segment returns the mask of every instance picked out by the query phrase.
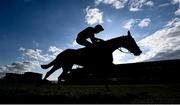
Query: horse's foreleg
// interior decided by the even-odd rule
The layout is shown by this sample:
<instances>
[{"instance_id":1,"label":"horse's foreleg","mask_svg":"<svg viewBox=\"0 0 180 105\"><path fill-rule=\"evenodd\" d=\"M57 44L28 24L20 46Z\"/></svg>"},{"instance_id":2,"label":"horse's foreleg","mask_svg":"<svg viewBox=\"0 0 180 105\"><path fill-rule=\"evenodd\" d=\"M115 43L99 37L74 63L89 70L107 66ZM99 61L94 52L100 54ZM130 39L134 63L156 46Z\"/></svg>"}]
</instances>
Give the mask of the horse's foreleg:
<instances>
[{"instance_id":1,"label":"horse's foreleg","mask_svg":"<svg viewBox=\"0 0 180 105\"><path fill-rule=\"evenodd\" d=\"M111 91L110 90L108 83L108 79L105 79L104 83L105 81L105 87L107 91Z\"/></svg>"},{"instance_id":2,"label":"horse's foreleg","mask_svg":"<svg viewBox=\"0 0 180 105\"><path fill-rule=\"evenodd\" d=\"M104 73L102 74L104 83L105 85L106 90L109 91L110 91L108 78L111 74L111 70L113 69L113 65L110 65L108 62L108 65L107 63L105 67L101 66L102 70L104 70Z\"/></svg>"}]
</instances>

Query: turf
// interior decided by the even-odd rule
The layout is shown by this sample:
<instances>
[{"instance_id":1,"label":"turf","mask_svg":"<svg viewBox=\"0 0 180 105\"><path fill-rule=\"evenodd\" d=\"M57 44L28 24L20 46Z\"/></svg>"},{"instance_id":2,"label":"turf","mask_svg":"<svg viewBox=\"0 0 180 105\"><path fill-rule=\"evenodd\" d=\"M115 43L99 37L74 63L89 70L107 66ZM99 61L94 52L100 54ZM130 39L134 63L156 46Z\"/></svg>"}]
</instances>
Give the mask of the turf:
<instances>
[{"instance_id":1,"label":"turf","mask_svg":"<svg viewBox=\"0 0 180 105\"><path fill-rule=\"evenodd\" d=\"M71 103L69 104L78 103L82 103L86 104L91 103L120 103L129 104L133 103L138 104L144 103L142 104L152 104L156 103L161 104L175 104L180 103L180 90L179 85L171 85L159 84L151 85L153 84L125 85L110 85L110 91L107 91L104 86L105 85L65 85L58 89L56 85L43 85L38 87L34 85L22 84L8 84L4 85L1 85L0 89L1 103ZM6 100L8 99L9 101Z\"/></svg>"}]
</instances>

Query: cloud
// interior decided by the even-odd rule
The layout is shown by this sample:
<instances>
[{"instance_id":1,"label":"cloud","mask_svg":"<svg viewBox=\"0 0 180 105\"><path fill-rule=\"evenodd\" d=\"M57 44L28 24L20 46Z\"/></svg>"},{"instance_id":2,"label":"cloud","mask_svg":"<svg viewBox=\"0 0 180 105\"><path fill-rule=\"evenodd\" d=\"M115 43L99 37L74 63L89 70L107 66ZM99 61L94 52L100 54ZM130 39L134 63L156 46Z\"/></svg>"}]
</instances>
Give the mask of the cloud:
<instances>
[{"instance_id":1,"label":"cloud","mask_svg":"<svg viewBox=\"0 0 180 105\"><path fill-rule=\"evenodd\" d=\"M102 3L105 4L110 5L116 9L120 9L125 7L125 4L129 1L127 0L95 0L95 2L96 6Z\"/></svg>"},{"instance_id":2,"label":"cloud","mask_svg":"<svg viewBox=\"0 0 180 105\"><path fill-rule=\"evenodd\" d=\"M129 11L133 11L133 12L142 10L143 5L144 6L149 6L150 7L154 6L154 2L150 0L95 0L95 5L98 6L98 5L103 4L110 5L116 9L121 9L125 7L125 6L129 6Z\"/></svg>"},{"instance_id":3,"label":"cloud","mask_svg":"<svg viewBox=\"0 0 180 105\"><path fill-rule=\"evenodd\" d=\"M130 7L129 11L134 11L132 12L140 11L141 10L143 6L154 6L154 2L153 1L141 0L133 0L131 1L130 2Z\"/></svg>"},{"instance_id":4,"label":"cloud","mask_svg":"<svg viewBox=\"0 0 180 105\"><path fill-rule=\"evenodd\" d=\"M129 30L132 28L135 23L139 23L138 26L142 28L147 27L148 27L151 21L149 18L146 18L142 20L138 19L131 19L127 20L127 21L123 27Z\"/></svg>"},{"instance_id":5,"label":"cloud","mask_svg":"<svg viewBox=\"0 0 180 105\"><path fill-rule=\"evenodd\" d=\"M0 66L0 78L5 76L5 73L17 73L19 74L30 71L38 67L39 67L40 63L41 62L37 60L46 60L46 58L41 55L40 56L41 50L35 49L37 50L27 49L26 49L22 47L19 49L22 53L23 59L23 61L16 61L11 64L1 65ZM28 58L33 58L31 59ZM25 57L26 56L28 57Z\"/></svg>"},{"instance_id":6,"label":"cloud","mask_svg":"<svg viewBox=\"0 0 180 105\"><path fill-rule=\"evenodd\" d=\"M166 24L165 27L171 27L178 26L180 19L179 18L175 18L173 19Z\"/></svg>"},{"instance_id":7,"label":"cloud","mask_svg":"<svg viewBox=\"0 0 180 105\"><path fill-rule=\"evenodd\" d=\"M175 15L180 16L180 8L179 8L175 11Z\"/></svg>"},{"instance_id":8,"label":"cloud","mask_svg":"<svg viewBox=\"0 0 180 105\"><path fill-rule=\"evenodd\" d=\"M112 19L108 18L105 20L109 23L112 23L114 21Z\"/></svg>"},{"instance_id":9,"label":"cloud","mask_svg":"<svg viewBox=\"0 0 180 105\"><path fill-rule=\"evenodd\" d=\"M165 60L170 59L180 59L180 29L180 19L178 18L176 18L168 22L168 24L163 28L157 31L151 35L145 38L138 42L138 43L141 47L142 48L147 50L148 51L143 51L143 54L138 57L135 58L128 61L128 62L132 62L149 61Z\"/></svg>"},{"instance_id":10,"label":"cloud","mask_svg":"<svg viewBox=\"0 0 180 105\"><path fill-rule=\"evenodd\" d=\"M172 0L172 3L175 4L180 3L180 0Z\"/></svg>"},{"instance_id":11,"label":"cloud","mask_svg":"<svg viewBox=\"0 0 180 105\"><path fill-rule=\"evenodd\" d=\"M21 47L19 50L21 51L23 58L23 59L34 60L32 61L36 60L34 61L44 62L45 60L45 62L55 58L59 53L63 51L62 49L58 48L55 46L50 46L48 50L48 53L44 54L43 55L42 50L38 49L28 49Z\"/></svg>"},{"instance_id":12,"label":"cloud","mask_svg":"<svg viewBox=\"0 0 180 105\"><path fill-rule=\"evenodd\" d=\"M48 51L53 54L50 56L54 56L51 58L55 58L59 53L63 51L63 50L58 48L54 46L50 46L48 50Z\"/></svg>"},{"instance_id":13,"label":"cloud","mask_svg":"<svg viewBox=\"0 0 180 105\"><path fill-rule=\"evenodd\" d=\"M180 0L172 0L172 4L179 4L179 8L174 12L175 15L180 16Z\"/></svg>"},{"instance_id":14,"label":"cloud","mask_svg":"<svg viewBox=\"0 0 180 105\"><path fill-rule=\"evenodd\" d=\"M119 64L124 63L123 58L126 54L121 52L117 50L116 49L113 53L113 63L115 64Z\"/></svg>"},{"instance_id":15,"label":"cloud","mask_svg":"<svg viewBox=\"0 0 180 105\"><path fill-rule=\"evenodd\" d=\"M148 27L151 21L149 18L144 18L146 19L141 20L139 24L137 25L142 28L147 27Z\"/></svg>"},{"instance_id":16,"label":"cloud","mask_svg":"<svg viewBox=\"0 0 180 105\"><path fill-rule=\"evenodd\" d=\"M5 65L0 65L0 78L6 75L4 74L6 73L23 73L29 71L33 71L31 70L36 69L40 67L40 63L48 61L55 58L60 52L61 52L63 51L55 46L50 46L46 54L42 54L42 50L38 49L27 49L22 47L20 48L19 49L22 54L23 61L15 61L14 63Z\"/></svg>"},{"instance_id":17,"label":"cloud","mask_svg":"<svg viewBox=\"0 0 180 105\"><path fill-rule=\"evenodd\" d=\"M127 22L123 27L130 30L134 23L135 24L136 23L136 19L131 19L127 21Z\"/></svg>"},{"instance_id":18,"label":"cloud","mask_svg":"<svg viewBox=\"0 0 180 105\"><path fill-rule=\"evenodd\" d=\"M46 53L46 55L42 55L42 50L37 49L33 50L35 49L28 49L21 47L19 50L21 51L23 56L26 57L31 58L29 59L33 59L39 61L47 61L51 59L49 57Z\"/></svg>"},{"instance_id":19,"label":"cloud","mask_svg":"<svg viewBox=\"0 0 180 105\"><path fill-rule=\"evenodd\" d=\"M169 6L171 4L169 3L163 3L165 4L160 4L157 8Z\"/></svg>"},{"instance_id":20,"label":"cloud","mask_svg":"<svg viewBox=\"0 0 180 105\"><path fill-rule=\"evenodd\" d=\"M0 65L0 72L1 74L8 73L21 73L29 71L31 71L33 68L38 67L38 63L36 62L31 61L30 63L30 61L26 61L22 62L18 61L19 62L15 62L11 64L5 65Z\"/></svg>"},{"instance_id":21,"label":"cloud","mask_svg":"<svg viewBox=\"0 0 180 105\"><path fill-rule=\"evenodd\" d=\"M89 5L86 9L86 13L85 20L87 23L88 24L92 25L95 24L99 24L103 23L103 12L102 12L97 8L90 8Z\"/></svg>"},{"instance_id":22,"label":"cloud","mask_svg":"<svg viewBox=\"0 0 180 105\"><path fill-rule=\"evenodd\" d=\"M147 1L145 4L145 5L150 6L154 6L154 2L152 1Z\"/></svg>"},{"instance_id":23,"label":"cloud","mask_svg":"<svg viewBox=\"0 0 180 105\"><path fill-rule=\"evenodd\" d=\"M72 46L75 47L79 45L76 41L77 40L74 40Z\"/></svg>"}]
</instances>

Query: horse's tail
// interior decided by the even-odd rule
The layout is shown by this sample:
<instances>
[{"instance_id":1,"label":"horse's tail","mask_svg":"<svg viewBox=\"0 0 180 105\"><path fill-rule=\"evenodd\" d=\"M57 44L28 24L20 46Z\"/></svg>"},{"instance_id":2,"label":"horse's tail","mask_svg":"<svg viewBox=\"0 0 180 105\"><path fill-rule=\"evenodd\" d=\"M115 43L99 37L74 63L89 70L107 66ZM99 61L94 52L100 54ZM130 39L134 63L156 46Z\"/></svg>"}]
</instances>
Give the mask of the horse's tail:
<instances>
[{"instance_id":1,"label":"horse's tail","mask_svg":"<svg viewBox=\"0 0 180 105\"><path fill-rule=\"evenodd\" d=\"M50 67L51 66L45 65L41 65L42 70L43 69L46 69Z\"/></svg>"},{"instance_id":2,"label":"horse's tail","mask_svg":"<svg viewBox=\"0 0 180 105\"><path fill-rule=\"evenodd\" d=\"M43 69L47 69L52 66L53 66L56 59L54 60L48 64L41 65L42 70Z\"/></svg>"},{"instance_id":3,"label":"horse's tail","mask_svg":"<svg viewBox=\"0 0 180 105\"><path fill-rule=\"evenodd\" d=\"M56 66L60 67L62 64L66 51L66 50L58 54L56 58L54 60L48 64L41 65L42 70L43 69L47 69L52 66Z\"/></svg>"}]
</instances>

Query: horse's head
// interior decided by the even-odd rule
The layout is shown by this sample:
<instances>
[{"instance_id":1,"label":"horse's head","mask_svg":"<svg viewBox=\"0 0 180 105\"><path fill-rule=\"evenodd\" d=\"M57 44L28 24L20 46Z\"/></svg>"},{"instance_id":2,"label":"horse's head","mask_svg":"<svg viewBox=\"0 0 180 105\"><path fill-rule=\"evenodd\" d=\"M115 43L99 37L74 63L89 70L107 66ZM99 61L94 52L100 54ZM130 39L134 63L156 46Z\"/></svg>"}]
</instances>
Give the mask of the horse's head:
<instances>
[{"instance_id":1,"label":"horse's head","mask_svg":"<svg viewBox=\"0 0 180 105\"><path fill-rule=\"evenodd\" d=\"M128 35L124 37L126 37L125 43L123 47L127 49L136 56L140 55L142 52L137 44L134 39L131 35L130 31L128 31Z\"/></svg>"}]
</instances>

